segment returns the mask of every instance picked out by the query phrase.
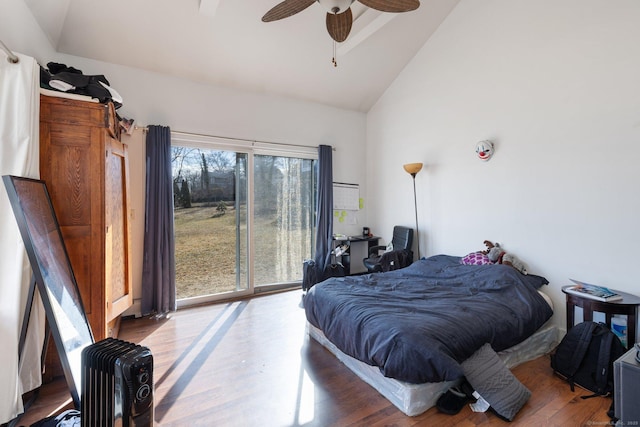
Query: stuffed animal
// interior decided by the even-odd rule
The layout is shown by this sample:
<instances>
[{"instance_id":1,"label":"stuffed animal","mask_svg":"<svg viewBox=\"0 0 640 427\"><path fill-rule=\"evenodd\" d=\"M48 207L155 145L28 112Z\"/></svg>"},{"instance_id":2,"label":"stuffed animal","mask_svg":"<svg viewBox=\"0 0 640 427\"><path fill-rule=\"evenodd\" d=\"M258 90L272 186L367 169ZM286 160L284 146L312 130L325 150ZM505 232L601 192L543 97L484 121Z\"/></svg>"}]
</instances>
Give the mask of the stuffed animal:
<instances>
[{"instance_id":1,"label":"stuffed animal","mask_svg":"<svg viewBox=\"0 0 640 427\"><path fill-rule=\"evenodd\" d=\"M491 262L499 264L502 263L502 259L506 252L500 247L499 243L493 244L491 241L485 240L484 243L487 249L481 252L486 254Z\"/></svg>"},{"instance_id":2,"label":"stuffed animal","mask_svg":"<svg viewBox=\"0 0 640 427\"><path fill-rule=\"evenodd\" d=\"M485 239L484 243L487 249L481 252L487 255L490 261L496 264L502 264L510 266L516 269L521 273L526 275L527 273L525 264L518 258L514 255L508 253L496 242L495 244Z\"/></svg>"}]
</instances>

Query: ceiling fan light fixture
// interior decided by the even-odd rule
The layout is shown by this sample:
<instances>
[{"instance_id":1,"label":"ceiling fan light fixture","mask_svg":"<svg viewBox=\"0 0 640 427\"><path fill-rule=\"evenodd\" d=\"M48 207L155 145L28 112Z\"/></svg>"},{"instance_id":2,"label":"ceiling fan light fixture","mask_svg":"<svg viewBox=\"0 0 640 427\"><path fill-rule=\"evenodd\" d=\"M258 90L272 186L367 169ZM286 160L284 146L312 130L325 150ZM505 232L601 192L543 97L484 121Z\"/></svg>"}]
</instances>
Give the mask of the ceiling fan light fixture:
<instances>
[{"instance_id":1,"label":"ceiling fan light fixture","mask_svg":"<svg viewBox=\"0 0 640 427\"><path fill-rule=\"evenodd\" d=\"M317 0L318 3L330 13L335 14L343 13L347 9L351 6L355 0Z\"/></svg>"},{"instance_id":2,"label":"ceiling fan light fixture","mask_svg":"<svg viewBox=\"0 0 640 427\"><path fill-rule=\"evenodd\" d=\"M335 55L335 42L340 43L345 41L349 35L353 24L353 14L350 7L356 0L283 0L268 11L262 18L262 22L270 22L282 19L296 14L306 9L316 2L320 4L327 11L326 16L326 27L330 36L334 41L334 53L333 64L337 66ZM365 6L383 12L392 12L394 13L405 12L417 9L420 4L420 0L358 0Z\"/></svg>"}]
</instances>

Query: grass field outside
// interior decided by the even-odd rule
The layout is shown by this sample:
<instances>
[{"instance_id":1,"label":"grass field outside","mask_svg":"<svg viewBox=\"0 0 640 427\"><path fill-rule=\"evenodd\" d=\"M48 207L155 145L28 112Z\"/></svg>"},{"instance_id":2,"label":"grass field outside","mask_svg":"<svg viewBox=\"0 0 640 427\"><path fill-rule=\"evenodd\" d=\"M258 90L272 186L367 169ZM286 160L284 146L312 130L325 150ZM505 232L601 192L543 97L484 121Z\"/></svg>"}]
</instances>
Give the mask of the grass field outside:
<instances>
[{"instance_id":1,"label":"grass field outside","mask_svg":"<svg viewBox=\"0 0 640 427\"><path fill-rule=\"evenodd\" d=\"M236 290L236 212L231 205L221 217L215 206L195 205L190 208L177 208L174 212L174 219L177 299L214 294ZM310 257L309 230L285 230L278 226L277 221L271 220L256 220L254 224L255 259L254 272L254 281L256 286L274 283L302 280L302 260ZM243 241L240 250L241 289L246 289L246 245ZM244 223L241 227L242 234L246 235L246 221L240 219Z\"/></svg>"}]
</instances>

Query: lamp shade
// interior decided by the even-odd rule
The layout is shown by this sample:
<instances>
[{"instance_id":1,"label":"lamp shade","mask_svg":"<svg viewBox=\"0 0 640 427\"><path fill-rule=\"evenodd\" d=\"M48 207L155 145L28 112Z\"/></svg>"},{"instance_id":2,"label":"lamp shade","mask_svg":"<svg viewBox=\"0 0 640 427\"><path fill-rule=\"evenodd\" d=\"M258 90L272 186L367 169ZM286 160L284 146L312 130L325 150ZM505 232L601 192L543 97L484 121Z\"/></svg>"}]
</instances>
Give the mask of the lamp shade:
<instances>
[{"instance_id":1,"label":"lamp shade","mask_svg":"<svg viewBox=\"0 0 640 427\"><path fill-rule=\"evenodd\" d=\"M409 164L404 164L403 167L407 173L408 173L414 176L422 169L423 165L423 163L407 163Z\"/></svg>"},{"instance_id":2,"label":"lamp shade","mask_svg":"<svg viewBox=\"0 0 640 427\"><path fill-rule=\"evenodd\" d=\"M423 166L423 163L409 163L403 165L404 170L412 176L413 186L414 203L415 217L416 226L415 231L415 237L417 242L417 246L418 258L420 258L420 248L418 230L418 216L417 209L416 186L416 182L415 178L418 172L420 172Z\"/></svg>"}]
</instances>

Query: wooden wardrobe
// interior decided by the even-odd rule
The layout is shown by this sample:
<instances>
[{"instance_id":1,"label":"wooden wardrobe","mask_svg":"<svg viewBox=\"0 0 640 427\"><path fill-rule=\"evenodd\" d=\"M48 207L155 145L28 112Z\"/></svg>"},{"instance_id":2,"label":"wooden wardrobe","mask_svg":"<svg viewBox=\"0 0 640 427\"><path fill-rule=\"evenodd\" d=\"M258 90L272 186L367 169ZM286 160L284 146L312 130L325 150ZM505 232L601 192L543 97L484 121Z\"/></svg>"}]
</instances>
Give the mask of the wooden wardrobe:
<instances>
[{"instance_id":1,"label":"wooden wardrobe","mask_svg":"<svg viewBox=\"0 0 640 427\"><path fill-rule=\"evenodd\" d=\"M126 145L120 141L119 127L113 104L105 104L51 97L42 95L41 100L40 123L40 178L45 181L57 216L95 341L117 335L118 320L121 313L132 305L132 282L129 215L129 170Z\"/></svg>"}]
</instances>

